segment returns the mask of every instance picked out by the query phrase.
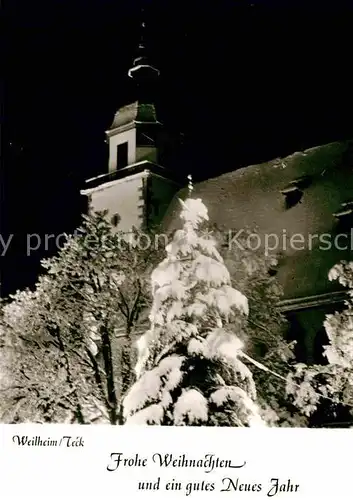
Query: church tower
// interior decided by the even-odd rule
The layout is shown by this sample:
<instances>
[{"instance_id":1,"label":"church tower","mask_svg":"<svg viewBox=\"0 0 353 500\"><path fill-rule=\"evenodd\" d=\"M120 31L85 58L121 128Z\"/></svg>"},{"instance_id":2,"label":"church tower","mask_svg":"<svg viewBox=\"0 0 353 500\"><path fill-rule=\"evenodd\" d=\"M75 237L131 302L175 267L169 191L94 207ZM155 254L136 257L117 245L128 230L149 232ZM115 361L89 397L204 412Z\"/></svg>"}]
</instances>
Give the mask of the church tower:
<instances>
[{"instance_id":1,"label":"church tower","mask_svg":"<svg viewBox=\"0 0 353 500\"><path fill-rule=\"evenodd\" d=\"M135 83L138 99L132 103L123 107L116 112L112 125L106 133L109 150L108 173L87 180L81 194L88 197L88 211L97 211L108 210L108 216L113 225L119 230L129 232L133 227L149 229L159 224L175 193L181 186L175 174L159 164L161 148L162 124L158 121L155 108L154 93L159 77L159 70L150 63L147 53L144 37L145 24L142 23L142 35L137 55L128 73Z\"/></svg>"}]
</instances>

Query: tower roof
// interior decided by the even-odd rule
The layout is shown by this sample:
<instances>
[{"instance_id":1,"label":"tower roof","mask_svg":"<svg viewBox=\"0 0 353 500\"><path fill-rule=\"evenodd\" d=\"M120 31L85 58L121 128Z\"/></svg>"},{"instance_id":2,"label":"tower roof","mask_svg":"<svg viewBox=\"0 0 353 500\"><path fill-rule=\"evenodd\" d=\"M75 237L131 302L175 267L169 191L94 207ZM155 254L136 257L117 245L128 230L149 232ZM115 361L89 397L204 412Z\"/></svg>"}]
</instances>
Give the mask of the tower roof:
<instances>
[{"instance_id":1,"label":"tower roof","mask_svg":"<svg viewBox=\"0 0 353 500\"><path fill-rule=\"evenodd\" d=\"M112 124L109 130L111 131L120 128L127 127L128 125L143 124L158 124L156 116L156 112L154 104L147 104L136 101L119 109L116 113Z\"/></svg>"}]
</instances>

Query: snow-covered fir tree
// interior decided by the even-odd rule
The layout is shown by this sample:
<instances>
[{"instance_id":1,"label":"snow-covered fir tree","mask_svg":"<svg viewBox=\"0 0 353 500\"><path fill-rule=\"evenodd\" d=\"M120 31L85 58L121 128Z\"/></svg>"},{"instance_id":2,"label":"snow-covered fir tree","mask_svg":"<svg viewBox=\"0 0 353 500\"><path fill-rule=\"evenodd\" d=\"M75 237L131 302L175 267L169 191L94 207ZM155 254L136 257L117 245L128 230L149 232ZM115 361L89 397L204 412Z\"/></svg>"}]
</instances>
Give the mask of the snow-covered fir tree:
<instances>
[{"instance_id":1,"label":"snow-covered fir tree","mask_svg":"<svg viewBox=\"0 0 353 500\"><path fill-rule=\"evenodd\" d=\"M265 425L256 402L256 387L250 370L243 361L246 357L240 333L244 327L248 313L248 300L243 294L231 286L230 275L216 247L216 242L201 230L208 219L207 210L201 200L188 198L182 205L181 216L183 228L175 232L173 239L166 248L167 256L154 270L151 277L153 301L150 317L151 327L138 341L139 354L136 369L137 380L124 399L124 416L126 424L233 426L246 426Z\"/></svg>"}]
</instances>

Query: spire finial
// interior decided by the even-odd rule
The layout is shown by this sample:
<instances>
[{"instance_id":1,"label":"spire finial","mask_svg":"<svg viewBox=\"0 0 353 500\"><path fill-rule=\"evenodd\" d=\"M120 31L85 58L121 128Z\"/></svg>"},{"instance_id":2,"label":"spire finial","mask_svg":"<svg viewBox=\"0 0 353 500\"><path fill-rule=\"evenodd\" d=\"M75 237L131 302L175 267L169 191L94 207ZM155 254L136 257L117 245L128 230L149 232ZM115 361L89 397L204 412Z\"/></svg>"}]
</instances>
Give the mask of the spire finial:
<instances>
[{"instance_id":1,"label":"spire finial","mask_svg":"<svg viewBox=\"0 0 353 500\"><path fill-rule=\"evenodd\" d=\"M192 176L190 173L187 177L188 181L188 194L190 197L193 190L193 185Z\"/></svg>"},{"instance_id":2,"label":"spire finial","mask_svg":"<svg viewBox=\"0 0 353 500\"><path fill-rule=\"evenodd\" d=\"M136 57L134 58L132 67L128 70L128 76L132 78L145 79L149 79L154 78L159 76L159 70L150 64L147 52L146 44L146 32L145 11L143 6L141 9L140 36L140 40L138 45L138 49Z\"/></svg>"}]
</instances>

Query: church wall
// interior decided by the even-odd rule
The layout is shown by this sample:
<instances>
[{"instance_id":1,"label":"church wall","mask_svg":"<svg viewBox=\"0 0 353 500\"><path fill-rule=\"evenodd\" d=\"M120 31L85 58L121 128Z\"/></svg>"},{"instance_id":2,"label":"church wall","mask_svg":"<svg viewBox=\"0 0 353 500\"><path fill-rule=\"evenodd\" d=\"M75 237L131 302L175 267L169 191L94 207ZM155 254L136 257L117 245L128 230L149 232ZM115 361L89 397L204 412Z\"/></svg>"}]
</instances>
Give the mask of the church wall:
<instances>
[{"instance_id":1,"label":"church wall","mask_svg":"<svg viewBox=\"0 0 353 500\"><path fill-rule=\"evenodd\" d=\"M157 175L152 174L149 180L146 204L146 208L148 212L149 226L156 226L160 224L162 219L168 208L171 200L179 187L175 182Z\"/></svg>"},{"instance_id":2,"label":"church wall","mask_svg":"<svg viewBox=\"0 0 353 500\"><path fill-rule=\"evenodd\" d=\"M119 230L129 232L133 226L138 227L141 225L143 214L142 200L143 186L143 180L144 176L139 175L109 183L98 188L91 193L90 205L89 209L92 211L99 211L108 210L110 218L117 213L120 220L118 227Z\"/></svg>"},{"instance_id":3,"label":"church wall","mask_svg":"<svg viewBox=\"0 0 353 500\"><path fill-rule=\"evenodd\" d=\"M144 161L157 162L157 151L156 147L152 146L153 147L141 146L143 147L140 146L136 148L136 162Z\"/></svg>"}]
</instances>

